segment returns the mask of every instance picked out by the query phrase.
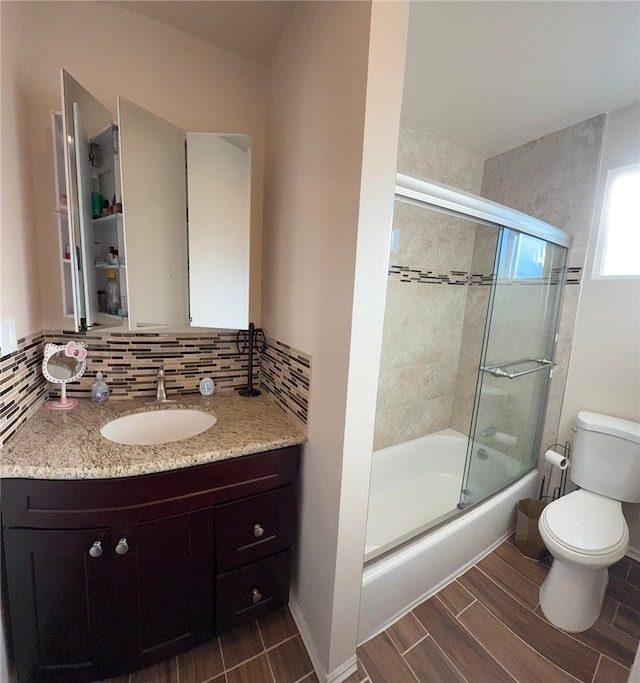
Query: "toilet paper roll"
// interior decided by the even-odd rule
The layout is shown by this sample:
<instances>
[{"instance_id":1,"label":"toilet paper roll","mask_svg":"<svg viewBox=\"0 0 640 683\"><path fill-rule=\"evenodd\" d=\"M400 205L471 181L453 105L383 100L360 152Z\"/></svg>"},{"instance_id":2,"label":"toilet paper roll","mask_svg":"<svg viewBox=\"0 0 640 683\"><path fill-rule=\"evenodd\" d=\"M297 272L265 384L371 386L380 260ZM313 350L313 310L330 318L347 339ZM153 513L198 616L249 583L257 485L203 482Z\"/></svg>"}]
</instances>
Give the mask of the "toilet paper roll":
<instances>
[{"instance_id":1,"label":"toilet paper roll","mask_svg":"<svg viewBox=\"0 0 640 683\"><path fill-rule=\"evenodd\" d=\"M569 465L569 460L562 455L552 450L547 450L544 455L545 460L555 466L562 470L566 470Z\"/></svg>"},{"instance_id":2,"label":"toilet paper roll","mask_svg":"<svg viewBox=\"0 0 640 683\"><path fill-rule=\"evenodd\" d=\"M507 445L516 445L517 441L518 441L518 437L516 436L498 431L492 436L494 437L495 442Z\"/></svg>"}]
</instances>

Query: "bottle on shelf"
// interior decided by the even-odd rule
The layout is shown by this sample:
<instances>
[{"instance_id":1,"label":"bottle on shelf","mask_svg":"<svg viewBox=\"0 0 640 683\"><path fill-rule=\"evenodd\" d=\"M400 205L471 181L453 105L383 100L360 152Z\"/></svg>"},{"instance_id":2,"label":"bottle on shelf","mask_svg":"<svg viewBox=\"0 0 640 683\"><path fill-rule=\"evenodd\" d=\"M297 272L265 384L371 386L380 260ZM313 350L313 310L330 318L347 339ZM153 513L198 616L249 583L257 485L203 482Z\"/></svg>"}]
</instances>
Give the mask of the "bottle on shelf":
<instances>
[{"instance_id":1,"label":"bottle on shelf","mask_svg":"<svg viewBox=\"0 0 640 683\"><path fill-rule=\"evenodd\" d=\"M116 276L116 270L108 270L108 278L106 287L107 301L107 314L118 315L120 312L120 296L119 285Z\"/></svg>"}]
</instances>

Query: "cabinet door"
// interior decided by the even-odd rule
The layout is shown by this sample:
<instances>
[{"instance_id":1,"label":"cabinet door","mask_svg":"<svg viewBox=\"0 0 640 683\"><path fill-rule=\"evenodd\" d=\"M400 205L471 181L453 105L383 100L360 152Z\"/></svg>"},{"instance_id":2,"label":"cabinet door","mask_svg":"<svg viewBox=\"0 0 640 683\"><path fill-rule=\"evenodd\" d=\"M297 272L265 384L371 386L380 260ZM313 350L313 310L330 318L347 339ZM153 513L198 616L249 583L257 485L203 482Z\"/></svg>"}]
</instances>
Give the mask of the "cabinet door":
<instances>
[{"instance_id":1,"label":"cabinet door","mask_svg":"<svg viewBox=\"0 0 640 683\"><path fill-rule=\"evenodd\" d=\"M5 555L9 601L16 665L19 681L69 682L96 678L105 654L104 645L112 641L109 612L110 576L108 552L108 532L104 530L61 531L10 529L4 531ZM93 557L89 552L94 543L101 543L93 551Z\"/></svg>"},{"instance_id":2,"label":"cabinet door","mask_svg":"<svg viewBox=\"0 0 640 683\"><path fill-rule=\"evenodd\" d=\"M128 643L119 654L140 668L209 640L213 636L214 614L213 510L210 509L111 530L115 582L113 599L114 625L126 631L129 637Z\"/></svg>"}]
</instances>

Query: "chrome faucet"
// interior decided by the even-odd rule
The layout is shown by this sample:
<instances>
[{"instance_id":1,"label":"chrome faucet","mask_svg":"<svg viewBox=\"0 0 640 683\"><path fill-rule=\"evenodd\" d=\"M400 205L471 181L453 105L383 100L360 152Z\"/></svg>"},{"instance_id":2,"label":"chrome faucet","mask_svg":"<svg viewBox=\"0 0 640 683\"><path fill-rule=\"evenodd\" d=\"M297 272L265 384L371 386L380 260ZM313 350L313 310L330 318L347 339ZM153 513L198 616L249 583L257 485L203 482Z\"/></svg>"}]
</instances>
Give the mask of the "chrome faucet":
<instances>
[{"instance_id":1,"label":"chrome faucet","mask_svg":"<svg viewBox=\"0 0 640 683\"><path fill-rule=\"evenodd\" d=\"M158 370L157 375L157 383L156 402L163 402L167 400L166 390L165 385L165 364L161 363Z\"/></svg>"}]
</instances>

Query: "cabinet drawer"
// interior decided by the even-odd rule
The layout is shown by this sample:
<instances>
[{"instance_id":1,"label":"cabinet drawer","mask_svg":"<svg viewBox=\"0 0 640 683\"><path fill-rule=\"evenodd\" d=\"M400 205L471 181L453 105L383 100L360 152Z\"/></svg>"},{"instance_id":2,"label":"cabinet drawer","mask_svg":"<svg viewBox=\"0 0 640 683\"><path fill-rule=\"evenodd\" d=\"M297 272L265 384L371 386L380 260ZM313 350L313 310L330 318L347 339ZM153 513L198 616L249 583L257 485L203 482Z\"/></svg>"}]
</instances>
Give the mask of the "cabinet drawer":
<instances>
[{"instance_id":1,"label":"cabinet drawer","mask_svg":"<svg viewBox=\"0 0 640 683\"><path fill-rule=\"evenodd\" d=\"M4 527L54 528L82 528L131 524L194 511L273 489L294 482L297 471L297 457L299 449L295 446L182 469L139 476L96 480L60 480L4 479L2 483L2 511Z\"/></svg>"},{"instance_id":2,"label":"cabinet drawer","mask_svg":"<svg viewBox=\"0 0 640 683\"><path fill-rule=\"evenodd\" d=\"M287 486L272 491L216 507L215 512L215 524L217 563L218 571L221 572L236 568L283 550L292 544L295 532L295 486Z\"/></svg>"},{"instance_id":3,"label":"cabinet drawer","mask_svg":"<svg viewBox=\"0 0 640 683\"><path fill-rule=\"evenodd\" d=\"M241 624L256 618L268 611L284 606L288 603L291 568L291 550L286 551L237 570L218 575L216 579L217 598L216 611L216 630L218 634L232 629Z\"/></svg>"}]
</instances>

